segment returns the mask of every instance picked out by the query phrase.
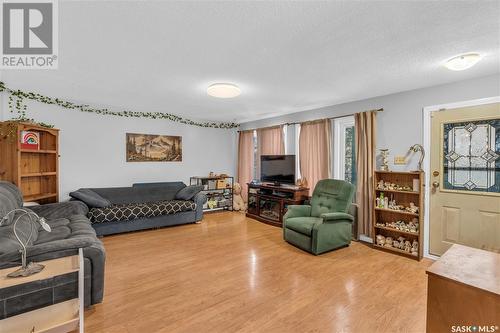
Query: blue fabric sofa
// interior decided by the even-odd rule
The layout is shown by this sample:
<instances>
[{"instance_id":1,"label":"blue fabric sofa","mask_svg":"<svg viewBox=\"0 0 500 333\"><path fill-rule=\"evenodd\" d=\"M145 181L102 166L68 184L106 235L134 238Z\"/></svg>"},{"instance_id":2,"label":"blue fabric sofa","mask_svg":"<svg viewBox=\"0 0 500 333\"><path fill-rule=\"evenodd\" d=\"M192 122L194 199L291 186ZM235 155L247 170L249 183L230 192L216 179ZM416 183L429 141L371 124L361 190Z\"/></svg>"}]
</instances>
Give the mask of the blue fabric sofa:
<instances>
[{"instance_id":1,"label":"blue fabric sofa","mask_svg":"<svg viewBox=\"0 0 500 333\"><path fill-rule=\"evenodd\" d=\"M97 202L93 200L85 200L84 202L89 208L88 216L98 236L108 235L126 232L192 223L199 221L203 218L203 205L207 199L205 195L201 193L196 194L189 200L176 199L178 192L187 186L182 182L162 182L158 183L137 183L130 187L95 188L81 189L98 198ZM74 191L70 195L75 199Z\"/></svg>"}]
</instances>

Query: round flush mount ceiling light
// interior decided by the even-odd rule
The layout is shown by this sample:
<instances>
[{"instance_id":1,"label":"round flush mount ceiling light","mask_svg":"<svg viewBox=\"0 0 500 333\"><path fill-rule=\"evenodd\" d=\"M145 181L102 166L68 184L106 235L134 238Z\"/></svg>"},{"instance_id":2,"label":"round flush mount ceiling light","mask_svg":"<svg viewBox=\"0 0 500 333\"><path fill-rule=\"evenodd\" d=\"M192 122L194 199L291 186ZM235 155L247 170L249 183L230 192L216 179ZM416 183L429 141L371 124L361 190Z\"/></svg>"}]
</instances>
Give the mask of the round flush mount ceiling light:
<instances>
[{"instance_id":1,"label":"round flush mount ceiling light","mask_svg":"<svg viewBox=\"0 0 500 333\"><path fill-rule=\"evenodd\" d=\"M207 94L213 97L222 98L233 98L240 95L241 94L241 90L240 89L237 85L230 83L217 83L210 85L207 89Z\"/></svg>"},{"instance_id":2,"label":"round flush mount ceiling light","mask_svg":"<svg viewBox=\"0 0 500 333\"><path fill-rule=\"evenodd\" d=\"M481 55L477 53L466 53L468 54L463 54L453 57L445 62L444 66L449 69L455 71L459 71L467 69L473 66L478 62L481 60Z\"/></svg>"}]
</instances>

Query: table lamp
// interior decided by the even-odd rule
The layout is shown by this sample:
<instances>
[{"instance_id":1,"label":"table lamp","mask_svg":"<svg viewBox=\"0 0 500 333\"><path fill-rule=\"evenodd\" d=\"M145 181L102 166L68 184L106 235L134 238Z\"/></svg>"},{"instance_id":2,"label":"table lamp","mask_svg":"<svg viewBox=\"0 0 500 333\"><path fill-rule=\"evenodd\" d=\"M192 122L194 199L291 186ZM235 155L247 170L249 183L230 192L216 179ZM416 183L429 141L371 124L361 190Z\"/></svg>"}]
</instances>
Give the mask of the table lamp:
<instances>
[{"instance_id":1,"label":"table lamp","mask_svg":"<svg viewBox=\"0 0 500 333\"><path fill-rule=\"evenodd\" d=\"M18 208L10 211L0 220L0 226L7 222L9 215L18 212L23 212L18 216L16 217L13 226L13 231L15 236L21 247L20 251L21 253L22 266L17 270L8 274L7 277L24 277L32 275L41 271L44 269L44 265L32 262L27 264L27 258L26 247L32 237L33 233L33 227L37 227L37 223L41 225L44 230L51 233L51 228L44 218L37 215L37 214L30 210ZM22 217L28 216L28 219L23 219L23 221L29 221L30 225L30 233L27 239L23 242L18 233L16 228Z\"/></svg>"}]
</instances>

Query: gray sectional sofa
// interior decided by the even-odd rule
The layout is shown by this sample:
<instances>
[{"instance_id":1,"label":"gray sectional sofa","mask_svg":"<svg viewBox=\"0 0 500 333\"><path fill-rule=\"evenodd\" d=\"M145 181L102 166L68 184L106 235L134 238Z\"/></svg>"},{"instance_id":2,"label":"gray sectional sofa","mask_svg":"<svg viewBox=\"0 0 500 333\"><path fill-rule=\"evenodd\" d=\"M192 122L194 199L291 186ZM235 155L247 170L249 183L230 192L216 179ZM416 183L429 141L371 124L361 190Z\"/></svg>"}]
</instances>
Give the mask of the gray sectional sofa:
<instances>
[{"instance_id":1,"label":"gray sectional sofa","mask_svg":"<svg viewBox=\"0 0 500 333\"><path fill-rule=\"evenodd\" d=\"M80 189L69 194L75 200L79 200L85 203L89 208L88 216L98 236L108 235L125 232L177 225L197 222L203 218L203 205L207 199L205 195L199 192L202 187L187 186L182 182L161 182L159 183L137 183L130 187L92 188Z\"/></svg>"},{"instance_id":2,"label":"gray sectional sofa","mask_svg":"<svg viewBox=\"0 0 500 333\"><path fill-rule=\"evenodd\" d=\"M52 230L50 233L40 228L35 231L27 249L27 256L28 262L33 261L38 262L77 254L79 248L83 248L84 262L84 300L85 306L99 303L103 300L104 282L105 252L102 242L98 239L87 216L88 208L80 202L66 202L30 207L30 209L41 217L45 217ZM73 298L77 295L77 276L75 272L52 279L43 280L22 288L16 286L4 289L0 293L0 319ZM15 214L10 214L0 227L0 268L20 266L19 245L12 231ZM23 207L22 195L16 186L8 182L0 181L0 220L11 210ZM26 234L24 228L30 228L30 222L19 222L17 230Z\"/></svg>"}]
</instances>

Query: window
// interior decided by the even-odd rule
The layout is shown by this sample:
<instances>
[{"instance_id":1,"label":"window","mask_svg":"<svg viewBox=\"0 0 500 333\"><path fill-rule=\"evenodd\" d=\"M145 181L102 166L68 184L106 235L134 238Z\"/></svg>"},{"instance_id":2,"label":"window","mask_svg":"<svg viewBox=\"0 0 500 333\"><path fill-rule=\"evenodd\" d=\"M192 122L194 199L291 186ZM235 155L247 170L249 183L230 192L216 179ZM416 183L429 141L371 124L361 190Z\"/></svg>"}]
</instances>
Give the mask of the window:
<instances>
[{"instance_id":1,"label":"window","mask_svg":"<svg viewBox=\"0 0 500 333\"><path fill-rule=\"evenodd\" d=\"M284 150L284 154L287 155L288 153L288 125L284 125L286 126L283 126L283 138Z\"/></svg>"},{"instance_id":2,"label":"window","mask_svg":"<svg viewBox=\"0 0 500 333\"><path fill-rule=\"evenodd\" d=\"M500 174L499 170L500 162L500 156L497 152L497 147L500 146L500 137L498 133L500 130L500 119L489 119L485 120L472 121L457 123L443 123L443 161L444 189L449 190L471 191L500 193Z\"/></svg>"},{"instance_id":3,"label":"window","mask_svg":"<svg viewBox=\"0 0 500 333\"><path fill-rule=\"evenodd\" d=\"M258 163L260 163L260 161L257 161L258 154L257 151L258 147L257 146L257 131L255 130L253 130L253 139L254 157L253 176L254 180L259 180L258 169Z\"/></svg>"},{"instance_id":4,"label":"window","mask_svg":"<svg viewBox=\"0 0 500 333\"><path fill-rule=\"evenodd\" d=\"M300 131L301 127L300 124L296 124L294 125L295 135L295 140L294 145L295 143L296 164L296 180L301 179L302 177L300 171L300 155L299 157L300 152L299 145Z\"/></svg>"},{"instance_id":5,"label":"window","mask_svg":"<svg viewBox=\"0 0 500 333\"><path fill-rule=\"evenodd\" d=\"M334 152L333 167L333 174L335 179L345 180L353 184L356 184L356 174L355 151L355 131L354 116L348 116L346 117L338 118L333 121L334 133L333 148Z\"/></svg>"}]
</instances>

